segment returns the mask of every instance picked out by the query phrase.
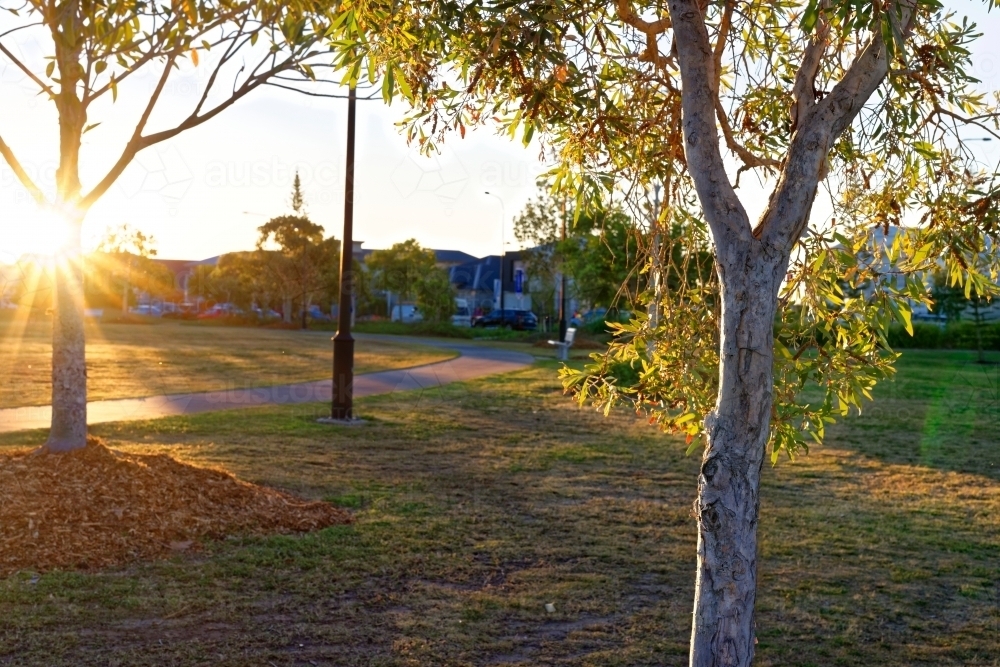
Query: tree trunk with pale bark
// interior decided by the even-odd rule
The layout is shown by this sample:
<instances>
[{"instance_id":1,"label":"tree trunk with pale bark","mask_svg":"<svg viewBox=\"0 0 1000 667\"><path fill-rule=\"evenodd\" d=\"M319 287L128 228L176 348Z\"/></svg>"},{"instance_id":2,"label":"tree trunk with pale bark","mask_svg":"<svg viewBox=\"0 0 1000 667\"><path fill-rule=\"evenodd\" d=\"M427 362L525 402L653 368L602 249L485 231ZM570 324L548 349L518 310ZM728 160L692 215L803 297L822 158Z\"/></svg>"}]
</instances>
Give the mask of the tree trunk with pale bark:
<instances>
[{"instance_id":1,"label":"tree trunk with pale bark","mask_svg":"<svg viewBox=\"0 0 1000 667\"><path fill-rule=\"evenodd\" d=\"M814 81L828 47L828 26L820 25L806 47L792 90L792 139L769 203L758 224L753 228L724 167L716 118L720 105L716 55L704 19L704 6L696 0L669 0L668 9L682 82L682 121L687 165L711 233L722 298L719 391L715 408L706 418L707 441L701 468L695 514L698 520L697 574L690 657L691 667L750 667L756 646L754 616L756 588L760 476L768 442L773 395L773 332L779 290L790 260L791 251L808 226L809 216L831 147L886 78L889 58L880 34L875 34L828 96L817 99ZM905 7L899 24L908 29L913 12Z\"/></svg>"},{"instance_id":2,"label":"tree trunk with pale bark","mask_svg":"<svg viewBox=\"0 0 1000 667\"><path fill-rule=\"evenodd\" d=\"M754 614L757 579L757 535L760 477L768 440L772 400L773 326L778 290L789 259L768 254L761 243L754 240L719 260L717 268L722 286L722 308L720 350L720 388L716 408L707 420L708 441L702 460L695 512L699 528L694 620L691 645L691 665L750 665L754 649Z\"/></svg>"},{"instance_id":3,"label":"tree trunk with pale bark","mask_svg":"<svg viewBox=\"0 0 1000 667\"><path fill-rule=\"evenodd\" d=\"M52 409L51 430L44 448L51 452L65 452L85 446L87 434L87 381L84 326L83 321L83 273L78 251L79 245L80 224L76 222L73 227L67 247L69 251L59 256L55 277L55 299L53 313L52 363Z\"/></svg>"},{"instance_id":4,"label":"tree trunk with pale bark","mask_svg":"<svg viewBox=\"0 0 1000 667\"><path fill-rule=\"evenodd\" d=\"M85 447L87 435L87 382L83 314L84 308L81 239L81 230L86 211L80 200L79 157L83 131L87 121L87 111L78 94L78 84L83 71L80 65L81 43L71 46L57 39L55 63L60 73L60 87L55 99L59 115L60 143L60 160L56 175L57 196L55 211L69 228L63 246L59 248L55 282L55 298L53 322L51 431L43 450L51 452L64 452ZM67 20L71 23L80 19L78 13L70 12Z\"/></svg>"}]
</instances>

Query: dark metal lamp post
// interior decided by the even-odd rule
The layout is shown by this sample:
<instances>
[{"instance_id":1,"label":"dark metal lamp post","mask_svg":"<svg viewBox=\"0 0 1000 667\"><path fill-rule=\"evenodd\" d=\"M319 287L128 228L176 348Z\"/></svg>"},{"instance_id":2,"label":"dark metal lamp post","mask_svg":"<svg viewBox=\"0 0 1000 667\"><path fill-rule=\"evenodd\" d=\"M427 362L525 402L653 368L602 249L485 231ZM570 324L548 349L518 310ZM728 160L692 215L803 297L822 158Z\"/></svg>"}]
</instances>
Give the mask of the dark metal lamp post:
<instances>
[{"instance_id":1,"label":"dark metal lamp post","mask_svg":"<svg viewBox=\"0 0 1000 667\"><path fill-rule=\"evenodd\" d=\"M565 267L560 261L560 290L558 334L558 340L565 343L568 326L565 313L566 305L566 284ZM561 236L561 240L564 246L567 237L566 200L564 196L562 205Z\"/></svg>"},{"instance_id":2,"label":"dark metal lamp post","mask_svg":"<svg viewBox=\"0 0 1000 667\"><path fill-rule=\"evenodd\" d=\"M356 110L356 87L351 83L348 99L348 118L345 181L345 197L343 239L341 250L339 310L338 330L333 340L333 378L331 420L353 420L353 380L354 340L351 334L353 283L353 214Z\"/></svg>"}]
</instances>

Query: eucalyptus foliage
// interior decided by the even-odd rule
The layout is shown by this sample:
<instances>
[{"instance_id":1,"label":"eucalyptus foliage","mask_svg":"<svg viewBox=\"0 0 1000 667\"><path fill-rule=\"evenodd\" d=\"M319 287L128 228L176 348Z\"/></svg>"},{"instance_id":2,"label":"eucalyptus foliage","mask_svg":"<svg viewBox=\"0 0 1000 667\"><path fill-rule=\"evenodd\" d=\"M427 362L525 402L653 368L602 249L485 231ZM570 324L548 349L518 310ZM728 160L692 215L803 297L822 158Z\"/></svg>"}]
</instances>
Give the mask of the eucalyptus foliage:
<instances>
[{"instance_id":1,"label":"eucalyptus foliage","mask_svg":"<svg viewBox=\"0 0 1000 667\"><path fill-rule=\"evenodd\" d=\"M824 100L876 34L890 53L889 74L830 148L822 179L834 212L830 219L814 220L799 238L782 290L775 330L775 384L770 437L772 460L822 440L826 425L862 406L876 382L891 376L896 355L885 339L891 322L910 328L912 304L931 302L931 272L941 270L968 295L996 296L999 264L990 240L996 233L1000 195L995 173L977 161L964 141L969 133L997 137L997 99L981 92L971 71L970 47L981 35L973 24L935 0L919 0L904 23L905 3L811 2L706 2L703 9L717 64L717 120L736 184L753 172L773 186L780 175L797 124L799 99ZM639 303L658 307L655 327L641 309L633 322L616 326L616 341L583 371L563 370L563 378L582 403L592 402L607 411L617 405L630 405L667 431L684 433L694 449L718 390L718 278L712 275L673 281L713 240L694 194L682 141L681 78L665 2L539 0L524 2L472 2L357 3L357 11L385 29L376 47L355 49L356 62L381 63L387 89L407 81L403 94L415 107L405 123L409 138L430 151L451 132L463 137L468 126L493 122L507 135L538 145L552 165L553 193L570 193L577 214L608 204L648 212L650 186L662 183L664 200L657 219L644 230L646 253L643 272L663 275L659 289L650 281ZM664 241L655 252L650 239L657 235ZM801 69L812 66L814 77L802 77Z\"/></svg>"}]
</instances>

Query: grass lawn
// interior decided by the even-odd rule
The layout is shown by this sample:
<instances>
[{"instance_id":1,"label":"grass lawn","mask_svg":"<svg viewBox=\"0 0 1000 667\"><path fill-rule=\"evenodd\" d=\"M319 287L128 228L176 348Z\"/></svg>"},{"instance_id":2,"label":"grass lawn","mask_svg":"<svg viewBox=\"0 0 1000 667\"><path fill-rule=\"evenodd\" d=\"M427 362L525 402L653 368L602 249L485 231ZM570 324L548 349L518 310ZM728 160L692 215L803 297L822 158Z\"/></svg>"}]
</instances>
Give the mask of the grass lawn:
<instances>
[{"instance_id":1,"label":"grass lawn","mask_svg":"<svg viewBox=\"0 0 1000 667\"><path fill-rule=\"evenodd\" d=\"M332 361L331 333L236 327L198 326L166 321L152 325L108 324L87 326L87 355L89 400L157 395L264 386L328 378ZM49 404L51 396L51 324L47 322L20 322L5 318L0 324L0 408ZM455 353L420 344L359 339L356 344L356 373L413 366L451 358Z\"/></svg>"},{"instance_id":2,"label":"grass lawn","mask_svg":"<svg viewBox=\"0 0 1000 667\"><path fill-rule=\"evenodd\" d=\"M690 512L699 461L683 456L683 445L626 414L607 419L576 407L562 396L551 361L525 371L430 391L359 400L367 426L321 427L302 405L94 427L110 446L171 453L182 460L225 468L243 477L353 509L357 522L306 536L226 540L171 560L94 573L17 574L0 583L0 665L376 665L387 666L532 665L685 665L693 594L695 527ZM880 388L874 408L830 430L829 443L796 461L765 469L762 496L758 665L999 665L1000 653L1000 369L971 364L972 353L905 353L897 381ZM44 433L0 435L1 446L38 444Z\"/></svg>"}]
</instances>

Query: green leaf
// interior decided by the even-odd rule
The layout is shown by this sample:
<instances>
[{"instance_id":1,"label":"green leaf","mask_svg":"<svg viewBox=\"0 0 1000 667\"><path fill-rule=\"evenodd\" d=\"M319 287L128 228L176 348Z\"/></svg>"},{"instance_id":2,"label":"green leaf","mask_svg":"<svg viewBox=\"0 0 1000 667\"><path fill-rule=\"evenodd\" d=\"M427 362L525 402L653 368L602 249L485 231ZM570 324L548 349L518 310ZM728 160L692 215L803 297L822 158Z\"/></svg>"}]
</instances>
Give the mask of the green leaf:
<instances>
[{"instance_id":1,"label":"green leaf","mask_svg":"<svg viewBox=\"0 0 1000 667\"><path fill-rule=\"evenodd\" d=\"M396 74L395 80L400 92L407 100L412 101L413 99L413 95L410 87L406 79L405 74L399 67L394 67Z\"/></svg>"},{"instance_id":2,"label":"green leaf","mask_svg":"<svg viewBox=\"0 0 1000 667\"><path fill-rule=\"evenodd\" d=\"M813 32L818 22L819 14L819 0L811 0L803 13L800 23L801 30L807 34L809 34Z\"/></svg>"}]
</instances>

